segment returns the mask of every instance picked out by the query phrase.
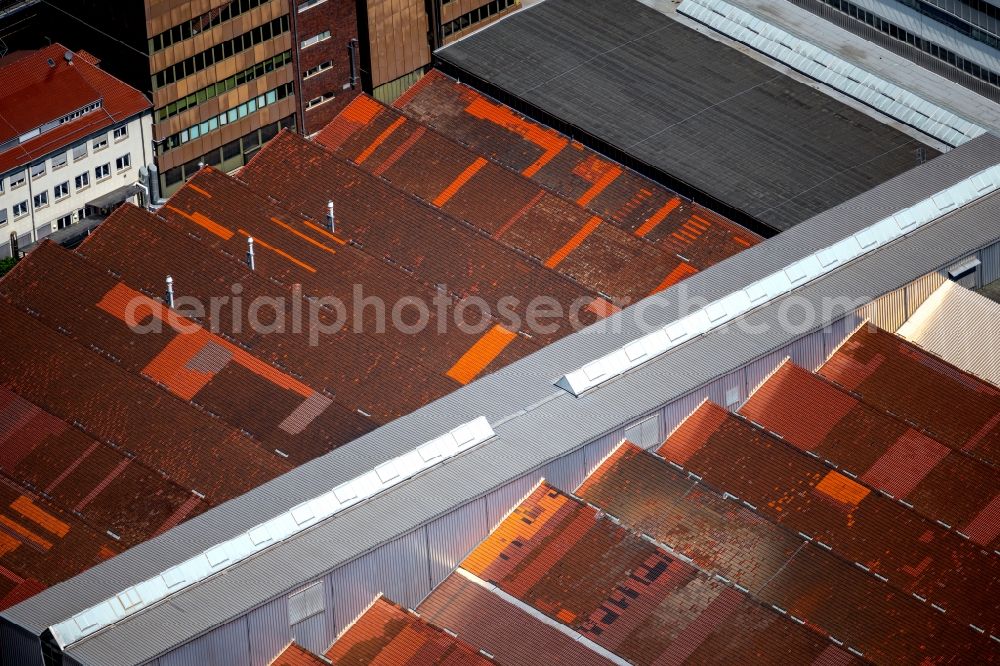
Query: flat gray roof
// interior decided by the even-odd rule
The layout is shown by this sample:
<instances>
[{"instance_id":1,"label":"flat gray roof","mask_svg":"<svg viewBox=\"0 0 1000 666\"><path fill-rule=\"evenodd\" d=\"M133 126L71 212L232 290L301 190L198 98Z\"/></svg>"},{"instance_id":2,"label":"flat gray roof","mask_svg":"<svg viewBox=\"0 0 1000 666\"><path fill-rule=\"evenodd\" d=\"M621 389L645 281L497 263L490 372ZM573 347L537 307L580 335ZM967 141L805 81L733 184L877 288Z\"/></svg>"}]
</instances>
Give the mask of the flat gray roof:
<instances>
[{"instance_id":1,"label":"flat gray roof","mask_svg":"<svg viewBox=\"0 0 1000 666\"><path fill-rule=\"evenodd\" d=\"M937 154L935 150L889 125L634 0L545 0L434 53L443 70L659 179L739 221L756 220L775 230L784 230L869 189Z\"/></svg>"},{"instance_id":2,"label":"flat gray roof","mask_svg":"<svg viewBox=\"0 0 1000 666\"><path fill-rule=\"evenodd\" d=\"M498 437L224 571L70 647L66 652L85 664L143 663L320 575L576 448L799 337L776 325L780 300L749 313L750 323L771 325L768 334L754 335L732 328L702 336L578 398L553 387L554 380L649 330L638 327L635 305L606 320L611 326L597 325L557 341L538 352L205 513L2 612L3 618L38 635L51 625L328 490L479 415L487 416ZM678 318L680 289L710 300L732 292L971 175L1000 162L1000 138L985 135L929 162L642 302L650 326L662 326ZM793 292L815 304L832 295L871 300L1000 238L1000 193L994 193Z\"/></svg>"}]
</instances>

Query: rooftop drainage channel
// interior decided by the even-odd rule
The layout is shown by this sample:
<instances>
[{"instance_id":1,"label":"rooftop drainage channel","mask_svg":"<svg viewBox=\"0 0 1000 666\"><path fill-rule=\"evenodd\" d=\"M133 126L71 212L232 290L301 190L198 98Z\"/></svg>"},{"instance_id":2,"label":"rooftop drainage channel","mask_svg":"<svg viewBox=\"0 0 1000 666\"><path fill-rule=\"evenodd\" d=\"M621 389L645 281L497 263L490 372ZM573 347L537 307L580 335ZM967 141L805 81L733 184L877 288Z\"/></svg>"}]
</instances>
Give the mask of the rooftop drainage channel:
<instances>
[{"instance_id":1,"label":"rooftop drainage channel","mask_svg":"<svg viewBox=\"0 0 1000 666\"><path fill-rule=\"evenodd\" d=\"M957 209L984 197L1000 188L1000 164L984 170L909 207L901 210L842 240L793 263L746 287L719 299L675 322L644 336L561 377L555 385L576 396L597 387L697 337L716 329L737 318L839 268L844 265L920 228Z\"/></svg>"},{"instance_id":2,"label":"rooftop drainage channel","mask_svg":"<svg viewBox=\"0 0 1000 666\"><path fill-rule=\"evenodd\" d=\"M388 461L367 472L252 528L245 533L216 545L150 579L128 588L49 628L61 650L79 641L278 543L284 541L334 515L493 438L495 434L486 417L479 417L411 451Z\"/></svg>"}]
</instances>

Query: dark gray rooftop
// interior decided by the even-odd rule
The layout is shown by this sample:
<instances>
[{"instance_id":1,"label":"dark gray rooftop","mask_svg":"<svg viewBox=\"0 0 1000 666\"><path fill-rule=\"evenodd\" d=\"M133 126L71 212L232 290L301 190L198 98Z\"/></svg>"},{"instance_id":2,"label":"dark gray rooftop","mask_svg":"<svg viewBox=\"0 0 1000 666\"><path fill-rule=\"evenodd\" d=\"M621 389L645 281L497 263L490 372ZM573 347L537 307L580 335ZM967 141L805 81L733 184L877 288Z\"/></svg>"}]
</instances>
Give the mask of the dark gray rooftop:
<instances>
[{"instance_id":1,"label":"dark gray rooftop","mask_svg":"<svg viewBox=\"0 0 1000 666\"><path fill-rule=\"evenodd\" d=\"M435 56L443 70L532 115L742 222L752 218L773 229L783 230L853 197L937 154L906 134L777 71L634 0L546 0L436 52Z\"/></svg>"},{"instance_id":2,"label":"dark gray rooftop","mask_svg":"<svg viewBox=\"0 0 1000 666\"><path fill-rule=\"evenodd\" d=\"M269 549L71 646L66 652L84 664L135 664L144 662L385 543L636 418L794 340L799 334L777 326L780 299L749 313L749 323L769 325L769 333L753 335L735 328L708 333L578 398L553 387L554 380L650 329L639 329L633 306L606 320L614 325L592 327L553 343L542 350L168 531L0 613L6 620L38 635L47 627L336 486L479 415L487 416L498 437ZM861 196L702 272L644 301L648 326L662 326L678 318L680 289L710 300L732 292L1000 161L1000 138L986 134ZM871 300L1000 238L1000 193L994 193L794 291L815 305L832 295Z\"/></svg>"}]
</instances>

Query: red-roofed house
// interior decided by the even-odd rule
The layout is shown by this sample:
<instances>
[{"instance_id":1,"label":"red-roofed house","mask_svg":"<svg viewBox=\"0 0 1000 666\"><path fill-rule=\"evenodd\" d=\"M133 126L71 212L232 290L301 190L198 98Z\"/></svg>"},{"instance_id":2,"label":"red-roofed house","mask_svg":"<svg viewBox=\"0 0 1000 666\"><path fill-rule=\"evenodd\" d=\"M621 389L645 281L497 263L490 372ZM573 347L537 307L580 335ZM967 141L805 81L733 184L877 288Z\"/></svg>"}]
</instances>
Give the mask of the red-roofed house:
<instances>
[{"instance_id":1,"label":"red-roofed house","mask_svg":"<svg viewBox=\"0 0 1000 666\"><path fill-rule=\"evenodd\" d=\"M139 194L140 170L151 161L151 104L140 92L99 69L97 60L88 54L76 54L57 43L29 54L20 53L0 61L0 257L10 257L14 241L21 248L87 217L103 214L116 205Z\"/></svg>"}]
</instances>

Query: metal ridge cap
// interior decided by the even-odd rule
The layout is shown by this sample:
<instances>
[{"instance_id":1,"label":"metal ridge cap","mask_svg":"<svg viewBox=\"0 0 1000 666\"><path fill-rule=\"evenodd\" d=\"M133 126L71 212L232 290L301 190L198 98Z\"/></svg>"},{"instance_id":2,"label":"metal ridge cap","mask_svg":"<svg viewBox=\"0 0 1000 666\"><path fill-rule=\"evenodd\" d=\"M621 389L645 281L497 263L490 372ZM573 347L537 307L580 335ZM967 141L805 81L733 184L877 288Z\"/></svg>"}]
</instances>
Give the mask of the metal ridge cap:
<instances>
[{"instance_id":1,"label":"metal ridge cap","mask_svg":"<svg viewBox=\"0 0 1000 666\"><path fill-rule=\"evenodd\" d=\"M562 376L554 384L577 397L681 345L794 291L798 288L886 245L1000 189L1000 165L995 165L977 173L914 204L898 211L830 245L785 266L741 289L719 298L686 316L638 338Z\"/></svg>"},{"instance_id":2,"label":"metal ridge cap","mask_svg":"<svg viewBox=\"0 0 1000 666\"><path fill-rule=\"evenodd\" d=\"M495 433L485 417L481 416L384 463L366 472L255 526L231 539L218 543L181 563L115 594L48 628L58 645L63 649L210 577L339 513L494 437Z\"/></svg>"}]
</instances>

